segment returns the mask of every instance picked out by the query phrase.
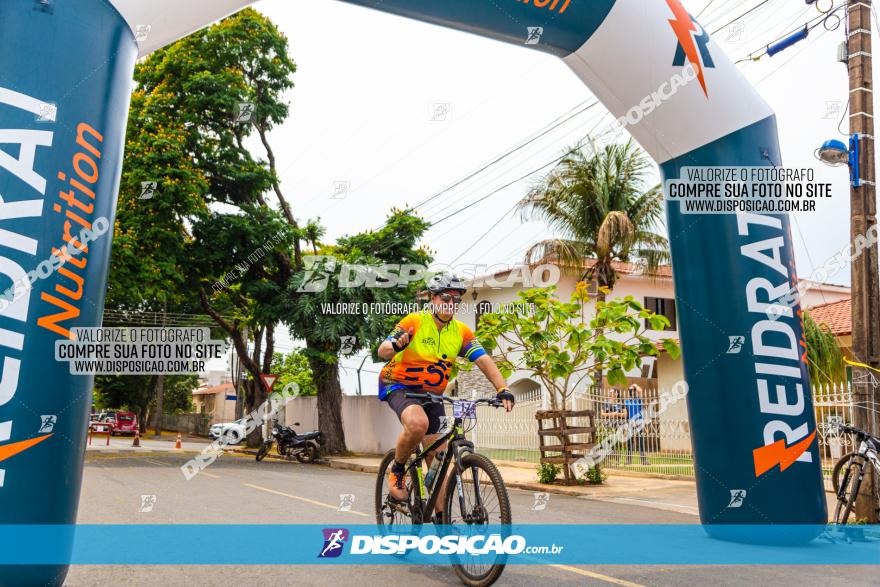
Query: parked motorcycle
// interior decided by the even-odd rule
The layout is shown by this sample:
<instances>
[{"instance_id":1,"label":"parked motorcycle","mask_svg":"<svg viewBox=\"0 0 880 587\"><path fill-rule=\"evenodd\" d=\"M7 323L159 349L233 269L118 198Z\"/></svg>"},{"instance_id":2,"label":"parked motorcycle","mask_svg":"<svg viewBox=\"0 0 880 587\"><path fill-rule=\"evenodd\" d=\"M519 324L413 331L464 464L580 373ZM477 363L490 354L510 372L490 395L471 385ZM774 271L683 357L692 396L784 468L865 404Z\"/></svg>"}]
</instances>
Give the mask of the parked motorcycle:
<instances>
[{"instance_id":1,"label":"parked motorcycle","mask_svg":"<svg viewBox=\"0 0 880 587\"><path fill-rule=\"evenodd\" d=\"M294 457L301 463L309 463L317 460L319 453L319 444L322 440L321 431L313 431L300 435L291 427L283 427L274 422L271 432L271 437L262 444L256 456L256 461L261 461L268 455L274 443L279 455L288 458ZM300 426L300 422L296 422L293 426Z\"/></svg>"}]
</instances>

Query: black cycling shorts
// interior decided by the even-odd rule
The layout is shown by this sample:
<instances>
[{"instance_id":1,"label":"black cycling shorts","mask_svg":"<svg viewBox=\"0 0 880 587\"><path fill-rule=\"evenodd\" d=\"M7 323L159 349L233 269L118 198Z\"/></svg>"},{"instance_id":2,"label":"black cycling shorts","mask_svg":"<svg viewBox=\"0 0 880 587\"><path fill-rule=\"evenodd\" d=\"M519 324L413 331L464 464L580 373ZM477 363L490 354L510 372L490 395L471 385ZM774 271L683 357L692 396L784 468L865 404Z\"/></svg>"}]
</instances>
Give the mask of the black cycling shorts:
<instances>
[{"instance_id":1,"label":"black cycling shorts","mask_svg":"<svg viewBox=\"0 0 880 587\"><path fill-rule=\"evenodd\" d=\"M389 393L385 401L389 406L397 415L400 418L404 410L411 405L417 405L422 407L427 414L429 423L426 434L435 434L441 429L442 419L446 415L443 403L439 402L426 402L422 400L406 397L407 389L397 389ZM425 393L421 391L411 390L420 393Z\"/></svg>"}]
</instances>

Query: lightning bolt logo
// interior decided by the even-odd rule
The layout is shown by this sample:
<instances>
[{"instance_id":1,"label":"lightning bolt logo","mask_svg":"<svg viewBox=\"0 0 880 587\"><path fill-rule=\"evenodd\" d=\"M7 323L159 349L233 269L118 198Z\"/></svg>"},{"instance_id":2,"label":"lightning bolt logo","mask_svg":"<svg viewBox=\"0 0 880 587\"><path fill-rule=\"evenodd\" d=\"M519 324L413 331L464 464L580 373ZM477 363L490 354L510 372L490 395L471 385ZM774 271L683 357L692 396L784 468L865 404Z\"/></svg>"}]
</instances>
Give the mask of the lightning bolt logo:
<instances>
[{"instance_id":1,"label":"lightning bolt logo","mask_svg":"<svg viewBox=\"0 0 880 587\"><path fill-rule=\"evenodd\" d=\"M668 21L676 35L680 46L688 60L693 66L700 84L706 97L708 98L707 88L704 74L703 63L700 58L701 51L698 48L694 36L698 31L690 16L682 5L679 0L666 0L667 4L673 13L675 18Z\"/></svg>"},{"instance_id":2,"label":"lightning bolt logo","mask_svg":"<svg viewBox=\"0 0 880 587\"><path fill-rule=\"evenodd\" d=\"M755 467L755 474L757 478L777 465L780 465L780 471L784 471L788 468L810 447L816 436L816 432L814 429L813 433L802 440L790 446L786 446L785 440L781 439L771 444L753 450L753 455Z\"/></svg>"}]
</instances>

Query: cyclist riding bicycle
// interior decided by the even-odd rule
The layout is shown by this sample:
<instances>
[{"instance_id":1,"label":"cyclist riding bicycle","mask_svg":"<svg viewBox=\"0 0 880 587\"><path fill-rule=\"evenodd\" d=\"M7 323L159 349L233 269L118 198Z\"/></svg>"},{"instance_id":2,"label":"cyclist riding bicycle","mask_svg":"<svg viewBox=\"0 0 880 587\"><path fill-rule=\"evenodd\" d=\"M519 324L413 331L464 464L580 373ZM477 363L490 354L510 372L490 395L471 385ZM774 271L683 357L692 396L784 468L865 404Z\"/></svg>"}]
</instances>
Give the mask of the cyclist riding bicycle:
<instances>
[{"instance_id":1,"label":"cyclist riding bicycle","mask_svg":"<svg viewBox=\"0 0 880 587\"><path fill-rule=\"evenodd\" d=\"M438 438L438 433L445 413L442 403L433 402L426 406L419 400L405 397L408 392L443 394L448 382L451 369L457 357L465 358L476 364L497 390L497 397L502 400L507 412L514 406L514 398L495 363L482 347L468 326L454 318L466 288L462 280L452 275L439 274L433 277L427 286L431 296L430 310L411 314L404 317L378 349L379 358L389 361L382 370L379 379L379 398L394 410L404 428L398 438L389 478L389 493L394 500L405 501L408 497L404 482L406 462L415 447L423 441L428 445ZM444 499L445 484L441 483L436 515L439 516ZM446 450L445 443L434 452Z\"/></svg>"}]
</instances>

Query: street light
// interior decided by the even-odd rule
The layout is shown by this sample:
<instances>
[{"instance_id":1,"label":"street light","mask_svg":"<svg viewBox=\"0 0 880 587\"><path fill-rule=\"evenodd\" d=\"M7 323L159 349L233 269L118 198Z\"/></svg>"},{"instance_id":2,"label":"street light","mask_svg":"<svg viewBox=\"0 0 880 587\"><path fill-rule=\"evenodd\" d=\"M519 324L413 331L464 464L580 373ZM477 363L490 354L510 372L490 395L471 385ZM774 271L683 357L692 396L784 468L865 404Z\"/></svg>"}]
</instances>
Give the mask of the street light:
<instances>
[{"instance_id":1,"label":"street light","mask_svg":"<svg viewBox=\"0 0 880 587\"><path fill-rule=\"evenodd\" d=\"M861 183L859 171L859 134L853 134L849 140L849 147L841 141L836 139L827 140L814 153L817 159L833 167L848 165L850 169L850 179L853 187L859 187Z\"/></svg>"}]
</instances>

